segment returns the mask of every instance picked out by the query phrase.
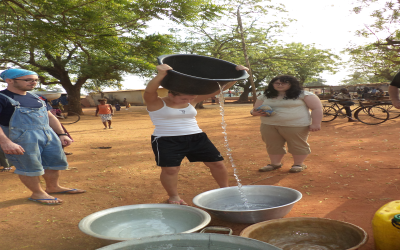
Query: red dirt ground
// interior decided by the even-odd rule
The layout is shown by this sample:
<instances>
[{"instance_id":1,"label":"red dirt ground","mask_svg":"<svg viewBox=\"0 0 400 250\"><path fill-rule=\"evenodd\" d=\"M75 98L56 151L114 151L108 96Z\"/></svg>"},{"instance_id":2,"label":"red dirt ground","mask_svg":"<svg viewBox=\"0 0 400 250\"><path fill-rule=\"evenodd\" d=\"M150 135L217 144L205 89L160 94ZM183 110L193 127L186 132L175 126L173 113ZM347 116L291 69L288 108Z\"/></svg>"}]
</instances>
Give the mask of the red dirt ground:
<instances>
[{"instance_id":1,"label":"red dirt ground","mask_svg":"<svg viewBox=\"0 0 400 250\"><path fill-rule=\"evenodd\" d=\"M64 204L59 206L46 206L27 201L30 193L20 182L17 175L7 172L0 173L0 187L2 191L0 199L0 249L95 249L105 245L102 241L82 233L78 227L79 221L86 216L98 211L119 206L148 203L165 203L167 196L159 181L159 169L155 164L150 144L150 138L153 128L145 107L132 107L128 110L122 109L113 118L113 130L104 130L99 118L95 117L93 108L83 110L86 115L76 124L66 126L76 142L66 150L75 153L68 157L70 165L69 171L62 171L61 184L68 187L87 189L87 193L79 195L58 195L64 200ZM268 163L267 154L259 133L259 118L248 115L252 104L227 104L225 108L229 142L233 152L233 156L243 185L277 185L297 189L303 193L303 197L286 217L316 217L327 218L349 222L362 227L369 235L369 241L361 250L374 249L371 221L376 210L388 202L399 199L399 178L400 166L398 162L400 151L398 145L400 138L400 129L396 121L389 121L379 126L371 126L358 123L349 123L339 118L332 122L323 124L322 131L312 133L309 140L313 152L306 161L309 168L302 173L292 174L287 173L292 163L290 155L284 157L284 167L273 172L261 173L256 170ZM217 187L207 168L200 163L191 163L185 160L180 174L179 187L181 196L192 206L192 198L198 194ZM220 150L225 155L221 125L221 119L217 105L206 105L205 109L198 111L198 121L200 126ZM235 224L223 221L213 217L210 225L225 226L232 228L236 236L249 224ZM236 185L229 162L226 161L230 174L230 185ZM109 150L95 148L102 146L112 146Z\"/></svg>"}]
</instances>

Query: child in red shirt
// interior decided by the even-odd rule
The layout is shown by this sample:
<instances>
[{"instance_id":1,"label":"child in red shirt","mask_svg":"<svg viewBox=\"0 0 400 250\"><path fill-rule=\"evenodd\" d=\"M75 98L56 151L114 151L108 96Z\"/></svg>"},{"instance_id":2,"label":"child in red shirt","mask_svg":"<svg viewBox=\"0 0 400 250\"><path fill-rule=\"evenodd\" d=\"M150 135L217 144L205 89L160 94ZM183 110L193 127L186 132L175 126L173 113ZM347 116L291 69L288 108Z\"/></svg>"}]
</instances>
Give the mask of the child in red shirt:
<instances>
[{"instance_id":1,"label":"child in red shirt","mask_svg":"<svg viewBox=\"0 0 400 250\"><path fill-rule=\"evenodd\" d=\"M99 99L100 104L98 105L97 106L96 112L95 116L99 116L97 115L99 114L103 124L106 127L103 129L107 129L107 122L108 124L108 128L111 129L112 129L111 125L112 121L112 117L114 114L114 112L112 107L110 104L106 104L107 100L105 99Z\"/></svg>"}]
</instances>

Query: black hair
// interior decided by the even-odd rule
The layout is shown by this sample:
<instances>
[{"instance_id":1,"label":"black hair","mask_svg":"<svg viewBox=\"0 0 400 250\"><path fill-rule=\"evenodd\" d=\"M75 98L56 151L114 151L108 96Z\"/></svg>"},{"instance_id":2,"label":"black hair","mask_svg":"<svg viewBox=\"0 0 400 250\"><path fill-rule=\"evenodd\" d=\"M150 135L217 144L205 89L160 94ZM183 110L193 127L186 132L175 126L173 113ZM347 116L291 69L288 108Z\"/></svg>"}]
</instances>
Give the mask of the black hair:
<instances>
[{"instance_id":1,"label":"black hair","mask_svg":"<svg viewBox=\"0 0 400 250\"><path fill-rule=\"evenodd\" d=\"M189 95L194 95L192 94L187 94L175 91L169 90L168 93L170 93L174 96Z\"/></svg>"},{"instance_id":2,"label":"black hair","mask_svg":"<svg viewBox=\"0 0 400 250\"><path fill-rule=\"evenodd\" d=\"M174 96L184 95L182 93L170 90L167 92L170 93Z\"/></svg>"},{"instance_id":3,"label":"black hair","mask_svg":"<svg viewBox=\"0 0 400 250\"><path fill-rule=\"evenodd\" d=\"M290 84L290 88L286 91L284 99L293 99L293 100L297 99L300 95L303 89L300 85L300 83L295 77L287 75L282 75L274 78L270 81L264 92L264 95L268 98L274 98L278 97L278 93L273 86L273 83L279 80L280 82L284 83L288 83Z\"/></svg>"}]
</instances>

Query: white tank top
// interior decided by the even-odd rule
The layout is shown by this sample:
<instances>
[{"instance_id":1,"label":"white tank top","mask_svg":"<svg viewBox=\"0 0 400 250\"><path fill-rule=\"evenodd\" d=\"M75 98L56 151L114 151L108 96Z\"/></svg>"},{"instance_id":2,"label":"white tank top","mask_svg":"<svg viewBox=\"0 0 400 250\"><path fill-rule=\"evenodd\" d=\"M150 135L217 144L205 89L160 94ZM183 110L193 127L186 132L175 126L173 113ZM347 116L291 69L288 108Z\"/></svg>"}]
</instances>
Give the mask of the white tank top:
<instances>
[{"instance_id":1,"label":"white tank top","mask_svg":"<svg viewBox=\"0 0 400 250\"><path fill-rule=\"evenodd\" d=\"M163 101L164 106L160 109L155 111L148 111L151 119L155 128L153 135L158 137L163 136L175 136L195 134L203 132L198 125L195 117L197 113L196 109L190 104L185 108L181 108L177 109L166 106L165 102Z\"/></svg>"}]
</instances>

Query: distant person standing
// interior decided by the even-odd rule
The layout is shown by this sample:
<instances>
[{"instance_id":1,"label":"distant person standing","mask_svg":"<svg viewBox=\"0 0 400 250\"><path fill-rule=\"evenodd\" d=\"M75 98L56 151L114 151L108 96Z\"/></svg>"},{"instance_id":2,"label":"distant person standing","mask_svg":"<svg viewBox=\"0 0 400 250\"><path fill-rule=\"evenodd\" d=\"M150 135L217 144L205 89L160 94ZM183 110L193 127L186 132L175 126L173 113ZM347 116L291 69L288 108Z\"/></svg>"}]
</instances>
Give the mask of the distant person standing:
<instances>
[{"instance_id":1,"label":"distant person standing","mask_svg":"<svg viewBox=\"0 0 400 250\"><path fill-rule=\"evenodd\" d=\"M357 87L356 90L358 98L360 98L361 97L363 92L361 88L359 87Z\"/></svg>"},{"instance_id":2,"label":"distant person standing","mask_svg":"<svg viewBox=\"0 0 400 250\"><path fill-rule=\"evenodd\" d=\"M99 99L100 104L98 105L97 106L95 117L96 115L97 117L99 113L102 122L105 128L103 129L107 129L107 122L108 124L108 128L111 129L113 128L111 127L112 121L112 117L114 114L114 112L112 107L110 104L106 104L107 100L105 99Z\"/></svg>"},{"instance_id":3,"label":"distant person standing","mask_svg":"<svg viewBox=\"0 0 400 250\"><path fill-rule=\"evenodd\" d=\"M120 111L121 107L121 106L118 101L115 105L116 111Z\"/></svg>"},{"instance_id":4,"label":"distant person standing","mask_svg":"<svg viewBox=\"0 0 400 250\"><path fill-rule=\"evenodd\" d=\"M363 89L362 98L366 98L368 93L369 93L370 89L368 87L364 87Z\"/></svg>"},{"instance_id":5,"label":"distant person standing","mask_svg":"<svg viewBox=\"0 0 400 250\"><path fill-rule=\"evenodd\" d=\"M212 104L213 105L217 104L216 103L216 98L214 95L212 98L211 96Z\"/></svg>"},{"instance_id":6,"label":"distant person standing","mask_svg":"<svg viewBox=\"0 0 400 250\"><path fill-rule=\"evenodd\" d=\"M124 98L123 103L125 106L127 111L130 107L130 103L125 99L127 98Z\"/></svg>"}]
</instances>

